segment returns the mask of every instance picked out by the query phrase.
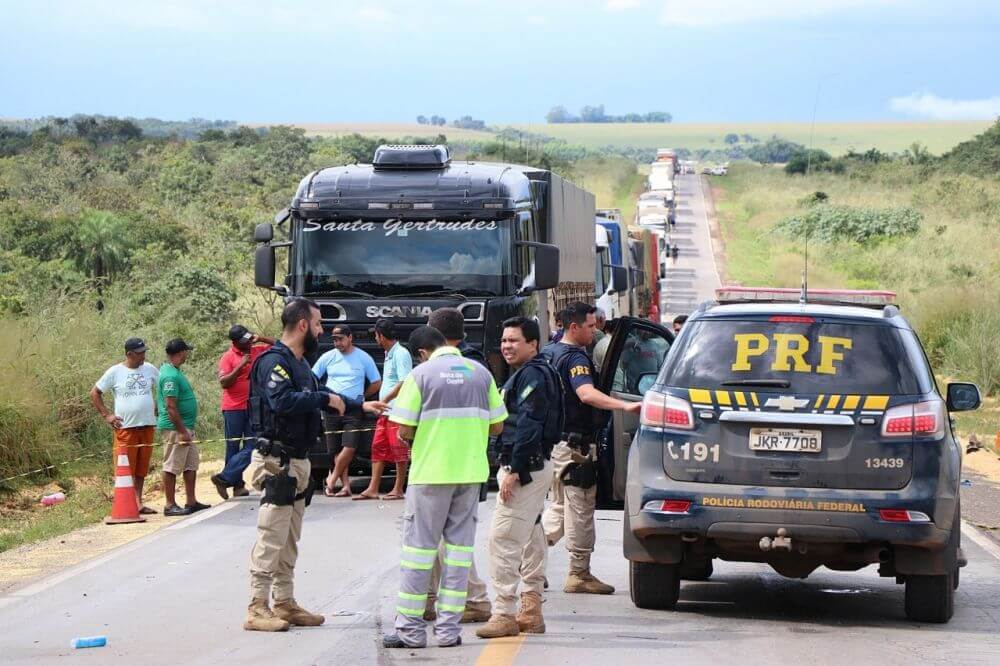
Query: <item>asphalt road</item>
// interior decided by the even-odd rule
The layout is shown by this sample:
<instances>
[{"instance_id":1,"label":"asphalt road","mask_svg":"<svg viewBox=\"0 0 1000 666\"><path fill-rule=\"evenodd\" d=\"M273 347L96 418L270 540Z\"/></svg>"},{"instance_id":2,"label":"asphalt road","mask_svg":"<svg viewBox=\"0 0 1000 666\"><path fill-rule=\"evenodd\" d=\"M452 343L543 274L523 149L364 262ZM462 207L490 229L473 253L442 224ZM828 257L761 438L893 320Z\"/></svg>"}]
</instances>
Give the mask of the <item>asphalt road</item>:
<instances>
[{"instance_id":1,"label":"asphalt road","mask_svg":"<svg viewBox=\"0 0 1000 666\"><path fill-rule=\"evenodd\" d=\"M627 658L631 664L702 663L778 664L808 660L814 663L997 663L1000 645L1000 549L976 535L994 554L966 537L963 544L970 561L962 573L955 617L947 626L920 625L903 619L901 586L877 577L873 569L851 574L823 570L803 582L784 579L761 565L718 563L711 582L685 583L677 612L639 611L629 601L625 561L621 558L620 513L600 512L594 572L619 588L613 597L562 594L567 558L561 544L551 551L549 577L553 584L545 605L548 634L487 642L475 638L472 626L465 629L463 647L447 650L383 651L378 640L385 627L391 627L397 580L399 503L355 502L318 497L307 512L297 578L297 599L306 607L327 615L326 626L268 635L242 631L248 593L247 560L253 539L257 503L253 498L229 502L76 567L0 597L0 662L7 664L89 663L204 664L234 663L329 664L387 664L431 661L448 664L610 664ZM74 636L107 635L108 647L77 651L67 647ZM481 505L479 543L483 544L493 501ZM482 571L488 566L482 544L476 557Z\"/></svg>"},{"instance_id":2,"label":"asphalt road","mask_svg":"<svg viewBox=\"0 0 1000 666\"><path fill-rule=\"evenodd\" d=\"M676 204L676 224L670 234L672 244L676 244L679 250L678 259L668 261L665 279L661 281L662 291L661 310L665 315L664 321L671 321L676 314L689 314L702 302L714 299L716 289L720 284L713 252L703 189L704 184L703 177L696 175L676 175L675 180Z\"/></svg>"}]
</instances>

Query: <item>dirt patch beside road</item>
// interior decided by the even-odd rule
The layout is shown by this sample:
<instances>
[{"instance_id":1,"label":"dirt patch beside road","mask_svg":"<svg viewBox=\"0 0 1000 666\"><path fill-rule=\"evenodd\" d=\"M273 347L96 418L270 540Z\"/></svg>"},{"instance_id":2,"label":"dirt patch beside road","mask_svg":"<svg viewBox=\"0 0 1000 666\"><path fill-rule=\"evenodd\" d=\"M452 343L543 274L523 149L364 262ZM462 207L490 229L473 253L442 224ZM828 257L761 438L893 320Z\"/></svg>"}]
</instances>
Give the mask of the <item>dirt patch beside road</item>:
<instances>
[{"instance_id":1,"label":"dirt patch beside road","mask_svg":"<svg viewBox=\"0 0 1000 666\"><path fill-rule=\"evenodd\" d=\"M716 202L722 200L724 193L720 188L713 187L710 180L707 176L701 176L705 204L706 216L708 220L712 248L721 285L731 284L727 269L724 235L718 218Z\"/></svg>"}]
</instances>

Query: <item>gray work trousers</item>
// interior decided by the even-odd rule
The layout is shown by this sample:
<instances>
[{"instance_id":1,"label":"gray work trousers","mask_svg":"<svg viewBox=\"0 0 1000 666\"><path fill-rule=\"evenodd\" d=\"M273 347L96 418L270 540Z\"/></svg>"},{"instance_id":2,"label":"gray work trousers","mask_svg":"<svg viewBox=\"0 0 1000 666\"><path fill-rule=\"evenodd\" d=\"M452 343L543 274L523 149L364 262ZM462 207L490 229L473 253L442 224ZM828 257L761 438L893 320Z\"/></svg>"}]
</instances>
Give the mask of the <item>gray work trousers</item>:
<instances>
[{"instance_id":1,"label":"gray work trousers","mask_svg":"<svg viewBox=\"0 0 1000 666\"><path fill-rule=\"evenodd\" d=\"M439 645L453 644L461 635L460 621L466 604L469 571L473 558L480 484L460 484L438 485L417 484L408 486L402 520L402 545L399 592L395 625L397 635L410 647L426 646L426 622L423 618L433 564L437 555L439 542L444 541L445 557L440 586L437 592L435 634Z\"/></svg>"}]
</instances>

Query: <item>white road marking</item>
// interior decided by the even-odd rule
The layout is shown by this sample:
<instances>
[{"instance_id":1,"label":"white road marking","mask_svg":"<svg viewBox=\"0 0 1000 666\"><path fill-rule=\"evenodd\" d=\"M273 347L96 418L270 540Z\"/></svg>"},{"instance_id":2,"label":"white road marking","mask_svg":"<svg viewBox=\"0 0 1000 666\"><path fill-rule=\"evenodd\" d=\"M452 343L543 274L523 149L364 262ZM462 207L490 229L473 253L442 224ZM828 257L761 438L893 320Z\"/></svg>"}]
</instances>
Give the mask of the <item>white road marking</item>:
<instances>
[{"instance_id":1,"label":"white road marking","mask_svg":"<svg viewBox=\"0 0 1000 666\"><path fill-rule=\"evenodd\" d=\"M975 527L963 520L961 526L962 533L971 540L996 559L1000 561L1000 546L987 536L978 531Z\"/></svg>"},{"instance_id":2,"label":"white road marking","mask_svg":"<svg viewBox=\"0 0 1000 666\"><path fill-rule=\"evenodd\" d=\"M186 528L215 516L225 511L238 506L239 502L233 502L225 501L209 509L199 512L199 514L176 523L163 529L166 530L178 530Z\"/></svg>"}]
</instances>

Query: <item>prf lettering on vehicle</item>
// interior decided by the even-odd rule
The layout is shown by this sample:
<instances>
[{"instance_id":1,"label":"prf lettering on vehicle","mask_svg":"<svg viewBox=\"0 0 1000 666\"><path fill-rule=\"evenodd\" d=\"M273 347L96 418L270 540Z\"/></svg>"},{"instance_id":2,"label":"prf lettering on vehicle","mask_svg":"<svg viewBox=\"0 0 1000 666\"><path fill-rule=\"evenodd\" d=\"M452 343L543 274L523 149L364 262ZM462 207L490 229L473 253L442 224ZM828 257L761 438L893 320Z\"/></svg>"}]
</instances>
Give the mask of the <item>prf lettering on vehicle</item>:
<instances>
[{"instance_id":1,"label":"prf lettering on vehicle","mask_svg":"<svg viewBox=\"0 0 1000 666\"><path fill-rule=\"evenodd\" d=\"M774 372L797 372L836 375L838 370L837 364L844 359L846 351L852 350L853 342L850 338L823 336L817 338L818 352L813 350L812 358L819 361L815 366L806 359L811 349L810 341L805 335L790 333L774 333L769 336L761 333L734 334L734 340L736 345L735 360L731 367L733 372L750 372L753 368L753 361L773 349L773 360L769 369Z\"/></svg>"}]
</instances>

